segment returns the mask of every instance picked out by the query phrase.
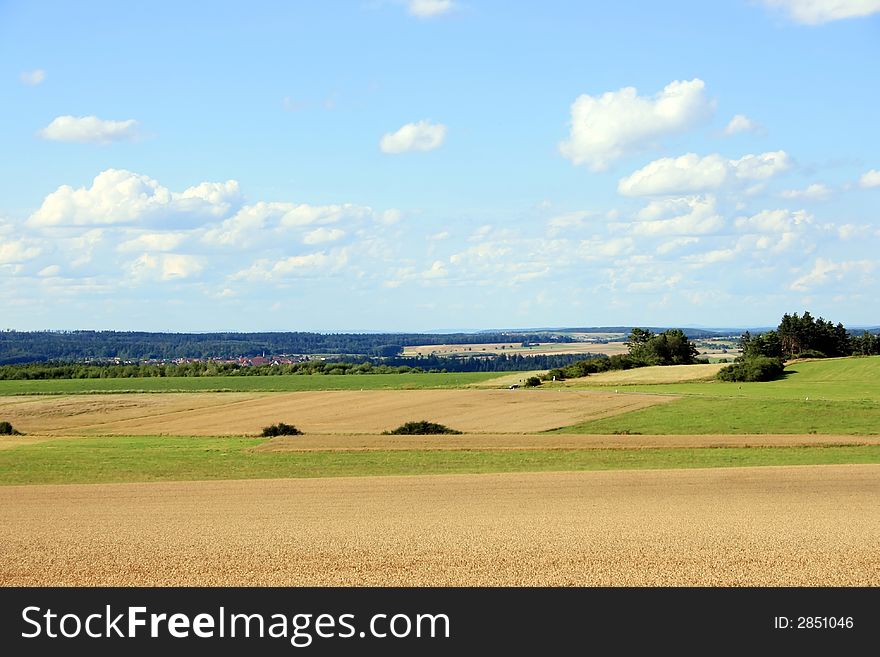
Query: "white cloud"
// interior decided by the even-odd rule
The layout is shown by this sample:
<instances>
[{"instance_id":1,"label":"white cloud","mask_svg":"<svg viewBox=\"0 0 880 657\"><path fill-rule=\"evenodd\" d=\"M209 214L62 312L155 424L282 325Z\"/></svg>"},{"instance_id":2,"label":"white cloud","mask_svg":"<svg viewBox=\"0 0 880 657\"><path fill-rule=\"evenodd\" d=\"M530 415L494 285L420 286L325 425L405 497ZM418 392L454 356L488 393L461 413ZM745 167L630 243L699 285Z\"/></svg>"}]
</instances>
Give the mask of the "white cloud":
<instances>
[{"instance_id":1,"label":"white cloud","mask_svg":"<svg viewBox=\"0 0 880 657\"><path fill-rule=\"evenodd\" d=\"M448 272L443 262L438 260L433 262L430 268L422 273L421 277L425 279L433 279L447 277Z\"/></svg>"},{"instance_id":2,"label":"white cloud","mask_svg":"<svg viewBox=\"0 0 880 657\"><path fill-rule=\"evenodd\" d=\"M632 252L634 248L634 241L630 238L618 238L606 239L594 238L589 240L581 240L579 248L579 252L582 257L589 260L592 259L613 258L628 254Z\"/></svg>"},{"instance_id":3,"label":"white cloud","mask_svg":"<svg viewBox=\"0 0 880 657\"><path fill-rule=\"evenodd\" d=\"M699 243L699 238L695 237L679 237L664 242L656 247L655 252L661 255L665 255L681 249L690 245Z\"/></svg>"},{"instance_id":4,"label":"white cloud","mask_svg":"<svg viewBox=\"0 0 880 657\"><path fill-rule=\"evenodd\" d=\"M128 272L130 277L136 281L151 280L169 281L185 279L200 274L205 266L205 258L198 256L178 254L153 254L145 253L132 262L128 264Z\"/></svg>"},{"instance_id":5,"label":"white cloud","mask_svg":"<svg viewBox=\"0 0 880 657\"><path fill-rule=\"evenodd\" d=\"M880 12L880 0L762 0L766 6L785 10L793 21L803 24L817 25L837 20L867 16L876 13Z\"/></svg>"},{"instance_id":6,"label":"white cloud","mask_svg":"<svg viewBox=\"0 0 880 657\"><path fill-rule=\"evenodd\" d=\"M94 178L91 187L73 188L65 184L46 196L41 206L26 222L32 226L99 225L132 224L162 218L173 214L208 218L222 216L236 203L239 195L238 183L234 181L223 183L203 183L180 194L172 192L148 176L118 169L107 169Z\"/></svg>"},{"instance_id":7,"label":"white cloud","mask_svg":"<svg viewBox=\"0 0 880 657\"><path fill-rule=\"evenodd\" d=\"M54 277L58 276L61 270L60 266L56 265L51 265L43 268L39 271L37 275L41 277Z\"/></svg>"},{"instance_id":8,"label":"white cloud","mask_svg":"<svg viewBox=\"0 0 880 657\"><path fill-rule=\"evenodd\" d=\"M599 96L581 95L571 104L570 137L559 144L560 153L577 165L587 165L594 171L605 170L613 162L633 152L637 152L653 146L664 136L685 131L704 121L714 111L714 104L706 97L702 80L696 78L689 81L673 81L652 97L639 96L635 87L628 87Z\"/></svg>"},{"instance_id":9,"label":"white cloud","mask_svg":"<svg viewBox=\"0 0 880 657\"><path fill-rule=\"evenodd\" d=\"M180 246L187 237L186 233L174 232L167 232L165 233L144 233L135 238L125 241L118 246L117 250L121 252L143 251L150 252L163 252L172 251Z\"/></svg>"},{"instance_id":10,"label":"white cloud","mask_svg":"<svg viewBox=\"0 0 880 657\"><path fill-rule=\"evenodd\" d=\"M858 260L837 262L824 258L817 258L811 270L791 283L790 289L803 292L830 282L841 282L849 273L871 274L877 267L877 262L873 260Z\"/></svg>"},{"instance_id":11,"label":"white cloud","mask_svg":"<svg viewBox=\"0 0 880 657\"><path fill-rule=\"evenodd\" d=\"M795 199L802 199L818 201L826 200L831 196L832 190L824 184L820 183L809 184L805 189L799 189L786 190L781 193L782 198Z\"/></svg>"},{"instance_id":12,"label":"white cloud","mask_svg":"<svg viewBox=\"0 0 880 657\"><path fill-rule=\"evenodd\" d=\"M442 145L445 139L447 129L445 125L432 123L424 120L416 123L410 123L406 124L393 133L385 133L380 142L380 150L387 154L397 154L412 151L431 151Z\"/></svg>"},{"instance_id":13,"label":"white cloud","mask_svg":"<svg viewBox=\"0 0 880 657\"><path fill-rule=\"evenodd\" d=\"M776 210L765 210L748 217L740 217L736 219L735 226L739 229L751 232L766 233L783 233L788 232L798 227L803 227L813 223L813 217L801 209L793 212L786 209L778 209Z\"/></svg>"},{"instance_id":14,"label":"white cloud","mask_svg":"<svg viewBox=\"0 0 880 657\"><path fill-rule=\"evenodd\" d=\"M412 15L422 18L429 18L441 15L450 12L454 7L454 3L450 0L407 0L407 11Z\"/></svg>"},{"instance_id":15,"label":"white cloud","mask_svg":"<svg viewBox=\"0 0 880 657\"><path fill-rule=\"evenodd\" d=\"M348 250L342 249L335 252L328 253L323 251L302 255L292 256L274 261L266 259L259 259L250 267L231 275L232 280L244 280L254 282L269 282L287 278L305 277L340 270L348 263Z\"/></svg>"},{"instance_id":16,"label":"white cloud","mask_svg":"<svg viewBox=\"0 0 880 657\"><path fill-rule=\"evenodd\" d=\"M711 196L702 197L693 196L680 198L656 200L650 203L637 214L638 221L632 223L632 231L634 235L652 236L703 235L717 232L724 224L724 218L717 212L715 198Z\"/></svg>"},{"instance_id":17,"label":"white cloud","mask_svg":"<svg viewBox=\"0 0 880 657\"><path fill-rule=\"evenodd\" d=\"M392 225L400 222L403 218L403 211L393 208L384 211L378 218L379 223L386 225Z\"/></svg>"},{"instance_id":18,"label":"white cloud","mask_svg":"<svg viewBox=\"0 0 880 657\"><path fill-rule=\"evenodd\" d=\"M283 232L291 230L301 230L311 226L332 224L347 220L360 220L373 216L372 208L350 204L339 204L319 206L278 202L259 202L241 208L236 214L205 232L202 239L206 243L220 246L249 247L272 238Z\"/></svg>"},{"instance_id":19,"label":"white cloud","mask_svg":"<svg viewBox=\"0 0 880 657\"><path fill-rule=\"evenodd\" d=\"M568 230L575 230L584 228L593 222L589 221L596 218L596 213L589 211L575 211L556 216L550 219L548 223L551 235L556 235Z\"/></svg>"},{"instance_id":20,"label":"white cloud","mask_svg":"<svg viewBox=\"0 0 880 657\"><path fill-rule=\"evenodd\" d=\"M30 245L24 240L16 240L14 241L0 241L0 265L4 265L20 263L30 260L38 256L42 252L39 247Z\"/></svg>"},{"instance_id":21,"label":"white cloud","mask_svg":"<svg viewBox=\"0 0 880 657\"><path fill-rule=\"evenodd\" d=\"M737 114L728 123L724 130L724 134L729 135L746 132L753 133L758 133L762 132L762 127L757 123L743 114Z\"/></svg>"},{"instance_id":22,"label":"white cloud","mask_svg":"<svg viewBox=\"0 0 880 657\"><path fill-rule=\"evenodd\" d=\"M427 239L430 241L440 241L448 239L450 237L450 233L447 231L442 231L428 236Z\"/></svg>"},{"instance_id":23,"label":"white cloud","mask_svg":"<svg viewBox=\"0 0 880 657\"><path fill-rule=\"evenodd\" d=\"M107 144L116 141L132 140L137 136L136 129L138 122L133 119L121 121L99 119L94 116L77 117L66 115L57 117L45 128L38 131L38 135L47 140L71 142Z\"/></svg>"},{"instance_id":24,"label":"white cloud","mask_svg":"<svg viewBox=\"0 0 880 657\"><path fill-rule=\"evenodd\" d=\"M619 181L618 192L627 196L641 196L695 193L718 189L731 181L743 181L764 180L790 168L790 158L783 150L756 155L748 154L737 160L726 159L716 153L701 157L692 152L675 158L670 157L657 159Z\"/></svg>"},{"instance_id":25,"label":"white cloud","mask_svg":"<svg viewBox=\"0 0 880 657\"><path fill-rule=\"evenodd\" d=\"M30 86L35 86L40 84L46 79L46 71L42 69L33 69L35 70L25 71L20 74L20 79L23 84Z\"/></svg>"},{"instance_id":26,"label":"white cloud","mask_svg":"<svg viewBox=\"0 0 880 657\"><path fill-rule=\"evenodd\" d=\"M685 256L684 260L690 263L698 266L702 266L732 261L736 256L737 252L735 249L717 249L694 255Z\"/></svg>"},{"instance_id":27,"label":"white cloud","mask_svg":"<svg viewBox=\"0 0 880 657\"><path fill-rule=\"evenodd\" d=\"M871 169L860 177L859 182L860 187L865 188L871 188L880 187L880 170Z\"/></svg>"},{"instance_id":28,"label":"white cloud","mask_svg":"<svg viewBox=\"0 0 880 657\"><path fill-rule=\"evenodd\" d=\"M305 234L303 238L303 243L311 245L336 241L345 236L345 231L336 228L331 229L320 227Z\"/></svg>"}]
</instances>

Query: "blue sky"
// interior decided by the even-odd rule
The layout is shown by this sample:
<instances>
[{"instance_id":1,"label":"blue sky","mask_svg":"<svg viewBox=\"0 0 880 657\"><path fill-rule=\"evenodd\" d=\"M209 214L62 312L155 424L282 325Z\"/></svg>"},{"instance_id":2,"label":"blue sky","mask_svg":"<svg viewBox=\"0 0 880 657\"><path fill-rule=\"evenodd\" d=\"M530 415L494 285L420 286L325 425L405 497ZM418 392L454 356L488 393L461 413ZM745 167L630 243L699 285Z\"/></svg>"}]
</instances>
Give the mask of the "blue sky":
<instances>
[{"instance_id":1,"label":"blue sky","mask_svg":"<svg viewBox=\"0 0 880 657\"><path fill-rule=\"evenodd\" d=\"M518 3L474 0L342 0L335 2L0 2L0 328L28 329L405 331L607 324L737 326L774 324L783 312L810 311L852 325L876 324L880 282L880 134L879 123L880 0L720 0L713 2Z\"/></svg>"}]
</instances>

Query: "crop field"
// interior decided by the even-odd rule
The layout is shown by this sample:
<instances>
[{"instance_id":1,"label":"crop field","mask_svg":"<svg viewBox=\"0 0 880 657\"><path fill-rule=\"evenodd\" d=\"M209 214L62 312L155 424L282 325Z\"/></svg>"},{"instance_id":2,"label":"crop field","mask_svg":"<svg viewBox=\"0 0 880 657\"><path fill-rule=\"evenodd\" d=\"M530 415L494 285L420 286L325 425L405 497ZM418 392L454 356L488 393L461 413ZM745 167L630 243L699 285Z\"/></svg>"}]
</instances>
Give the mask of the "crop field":
<instances>
[{"instance_id":1,"label":"crop field","mask_svg":"<svg viewBox=\"0 0 880 657\"><path fill-rule=\"evenodd\" d=\"M481 356L507 354L532 355L577 354L603 354L607 355L622 354L627 352L627 346L622 342L597 343L591 342L575 342L561 343L557 342L539 343L532 343L527 347L523 347L521 342L503 343L428 345L409 346L404 348L403 356L429 355L446 356Z\"/></svg>"},{"instance_id":2,"label":"crop field","mask_svg":"<svg viewBox=\"0 0 880 657\"><path fill-rule=\"evenodd\" d=\"M880 541L880 465L469 475L48 486L0 486L0 583L7 585L402 585L747 586L879 586L880 570L876 547Z\"/></svg>"},{"instance_id":3,"label":"crop field","mask_svg":"<svg viewBox=\"0 0 880 657\"><path fill-rule=\"evenodd\" d=\"M0 414L26 433L102 435L107 434L231 435L258 434L264 426L280 421L295 425L306 433L381 433L407 421L427 418L466 432L536 432L667 402L675 398L653 395L618 395L605 391L533 390L506 390L309 391L290 393L228 393L220 395L207 393L0 397Z\"/></svg>"},{"instance_id":4,"label":"crop field","mask_svg":"<svg viewBox=\"0 0 880 657\"><path fill-rule=\"evenodd\" d=\"M425 373L341 375L216 376L186 377L124 378L35 380L0 380L0 395L51 394L157 392L246 392L252 391L277 392L320 390L383 390L463 387L488 380L503 375L498 373L469 372L465 373Z\"/></svg>"}]
</instances>

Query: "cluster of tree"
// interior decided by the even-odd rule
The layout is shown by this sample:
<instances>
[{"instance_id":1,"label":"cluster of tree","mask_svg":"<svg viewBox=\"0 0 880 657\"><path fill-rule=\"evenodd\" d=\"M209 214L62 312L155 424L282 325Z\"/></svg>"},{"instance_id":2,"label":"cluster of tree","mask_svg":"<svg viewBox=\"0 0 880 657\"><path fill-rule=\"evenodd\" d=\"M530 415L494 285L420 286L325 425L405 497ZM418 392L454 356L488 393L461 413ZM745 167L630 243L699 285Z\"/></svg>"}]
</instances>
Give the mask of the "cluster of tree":
<instances>
[{"instance_id":1,"label":"cluster of tree","mask_svg":"<svg viewBox=\"0 0 880 657\"><path fill-rule=\"evenodd\" d=\"M423 421L413 421L407 422L395 429L382 432L385 435L425 435L448 434L461 434L462 432L437 423L421 420Z\"/></svg>"},{"instance_id":2,"label":"cluster of tree","mask_svg":"<svg viewBox=\"0 0 880 657\"><path fill-rule=\"evenodd\" d=\"M776 379L782 376L784 369L784 362L779 358L764 356L753 356L749 358L738 359L732 364L726 366L719 371L715 377L722 381L741 382L767 381Z\"/></svg>"},{"instance_id":3,"label":"cluster of tree","mask_svg":"<svg viewBox=\"0 0 880 657\"><path fill-rule=\"evenodd\" d=\"M0 435L22 435L19 431L15 430L11 423L7 421L0 421Z\"/></svg>"},{"instance_id":4,"label":"cluster of tree","mask_svg":"<svg viewBox=\"0 0 880 657\"><path fill-rule=\"evenodd\" d=\"M866 330L859 336L852 336L841 322L836 324L821 317L815 320L807 310L800 317L797 313L784 315L777 328L754 336L747 332L741 336L741 345L744 359L761 356L786 360L801 357L834 357L854 355L871 355L880 353L880 339Z\"/></svg>"},{"instance_id":5,"label":"cluster of tree","mask_svg":"<svg viewBox=\"0 0 880 657\"><path fill-rule=\"evenodd\" d=\"M242 356L256 356L264 353L279 354L342 354L376 356L393 356L401 354L404 346L451 344L473 344L497 342L572 342L572 337L537 333L517 333L511 332L432 334L392 334L281 332L257 333L167 333L100 331L41 331L37 332L1 331L0 336L0 364L46 361L75 361L89 359L106 359L139 360L185 358L230 358Z\"/></svg>"},{"instance_id":6,"label":"cluster of tree","mask_svg":"<svg viewBox=\"0 0 880 657\"><path fill-rule=\"evenodd\" d=\"M646 329L634 328L628 337L627 344L630 358L639 366L672 365L691 364L695 363L698 351L681 329L669 329L658 334Z\"/></svg>"},{"instance_id":7,"label":"cluster of tree","mask_svg":"<svg viewBox=\"0 0 880 657\"><path fill-rule=\"evenodd\" d=\"M277 423L263 428L261 436L266 437L274 437L288 435L301 435L302 433L297 427L281 422Z\"/></svg>"},{"instance_id":8,"label":"cluster of tree","mask_svg":"<svg viewBox=\"0 0 880 657\"><path fill-rule=\"evenodd\" d=\"M611 370L623 370L646 366L663 365L693 364L697 362L698 351L681 329L670 329L656 334L647 329L633 328L627 339L628 353L608 357L602 356L577 361L567 366L550 370L544 380L576 378Z\"/></svg>"}]
</instances>

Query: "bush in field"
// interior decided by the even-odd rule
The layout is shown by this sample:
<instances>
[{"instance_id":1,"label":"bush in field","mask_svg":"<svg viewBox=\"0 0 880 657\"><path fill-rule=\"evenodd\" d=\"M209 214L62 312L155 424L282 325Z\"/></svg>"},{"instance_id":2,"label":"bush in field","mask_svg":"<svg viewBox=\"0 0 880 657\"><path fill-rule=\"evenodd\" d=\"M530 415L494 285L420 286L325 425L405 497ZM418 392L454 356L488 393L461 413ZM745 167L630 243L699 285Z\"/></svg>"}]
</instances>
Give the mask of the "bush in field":
<instances>
[{"instance_id":1,"label":"bush in field","mask_svg":"<svg viewBox=\"0 0 880 657\"><path fill-rule=\"evenodd\" d=\"M768 381L782 377L784 367L782 359L763 356L756 356L745 359L726 366L717 373L716 378L722 381L743 382Z\"/></svg>"},{"instance_id":2,"label":"bush in field","mask_svg":"<svg viewBox=\"0 0 880 657\"><path fill-rule=\"evenodd\" d=\"M262 437L272 437L286 435L300 435L303 433L294 426L283 423L279 423L263 428L262 433Z\"/></svg>"},{"instance_id":3,"label":"bush in field","mask_svg":"<svg viewBox=\"0 0 880 657\"><path fill-rule=\"evenodd\" d=\"M462 432L450 428L443 425L423 420L421 421L414 421L408 422L393 430L383 432L384 435L421 435L444 434L461 434Z\"/></svg>"},{"instance_id":4,"label":"bush in field","mask_svg":"<svg viewBox=\"0 0 880 657\"><path fill-rule=\"evenodd\" d=\"M21 435L20 432L16 431L11 424L7 421L2 421L0 424L0 435Z\"/></svg>"},{"instance_id":5,"label":"bush in field","mask_svg":"<svg viewBox=\"0 0 880 657\"><path fill-rule=\"evenodd\" d=\"M532 376L527 378L524 385L527 387L536 387L541 385L541 379L536 376Z\"/></svg>"}]
</instances>

